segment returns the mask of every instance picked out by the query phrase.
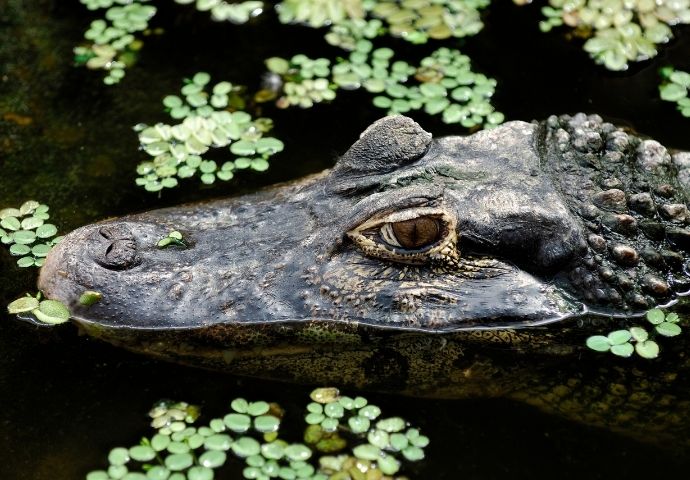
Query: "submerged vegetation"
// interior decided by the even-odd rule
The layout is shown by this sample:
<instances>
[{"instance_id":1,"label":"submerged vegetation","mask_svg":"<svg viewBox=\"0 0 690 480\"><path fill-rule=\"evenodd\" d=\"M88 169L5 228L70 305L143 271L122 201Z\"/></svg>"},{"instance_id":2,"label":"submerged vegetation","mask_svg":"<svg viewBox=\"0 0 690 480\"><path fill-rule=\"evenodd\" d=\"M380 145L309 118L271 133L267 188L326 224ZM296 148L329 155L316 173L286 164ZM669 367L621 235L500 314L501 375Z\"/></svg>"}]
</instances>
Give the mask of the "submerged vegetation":
<instances>
[{"instance_id":1,"label":"submerged vegetation","mask_svg":"<svg viewBox=\"0 0 690 480\"><path fill-rule=\"evenodd\" d=\"M672 337L681 334L681 328L678 324L681 318L675 313L665 314L661 309L653 309L647 312L645 318L654 328L650 333L644 326L635 325L627 329L613 331L606 336L600 335L590 336L585 343L590 349L601 352L609 351L615 355L628 358L635 353L644 358L652 359L657 357L660 349L658 343L653 339L657 336Z\"/></svg>"},{"instance_id":2,"label":"submerged vegetation","mask_svg":"<svg viewBox=\"0 0 690 480\"><path fill-rule=\"evenodd\" d=\"M216 470L226 464L229 454L244 460L243 478L248 479L299 479L322 480L372 479L381 480L404 479L399 474L404 468L404 463L422 460L429 439L400 417L380 418L381 409L360 396L353 398L341 395L336 388L320 388L313 391L304 418L308 425L303 435L304 442L289 442L283 439L291 433L280 431L285 412L279 404L262 401L251 402L238 397L230 403L230 411L225 416L211 419L206 426L194 426L200 415L199 408L184 402L161 401L149 412L156 434L129 448L117 447L108 452L108 469L91 471L85 480L156 480L209 480L214 478Z\"/></svg>"}]
</instances>

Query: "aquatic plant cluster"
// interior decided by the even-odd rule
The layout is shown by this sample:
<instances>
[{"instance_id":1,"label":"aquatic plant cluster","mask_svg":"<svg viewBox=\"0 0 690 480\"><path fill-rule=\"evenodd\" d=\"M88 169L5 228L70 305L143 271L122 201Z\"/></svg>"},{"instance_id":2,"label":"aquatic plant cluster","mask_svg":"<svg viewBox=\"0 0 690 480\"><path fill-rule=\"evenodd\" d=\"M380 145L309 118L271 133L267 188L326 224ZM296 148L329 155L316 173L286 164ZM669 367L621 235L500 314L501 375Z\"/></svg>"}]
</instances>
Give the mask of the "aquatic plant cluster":
<instances>
[{"instance_id":1,"label":"aquatic plant cluster","mask_svg":"<svg viewBox=\"0 0 690 480\"><path fill-rule=\"evenodd\" d=\"M491 4L489 0L347 0L284 0L276 5L281 23L303 24L315 28L330 26L332 31L326 37L333 39L340 35L352 38L371 38L375 36L387 34L414 43L424 43L431 39L436 40L474 35L484 27L480 16L481 10Z\"/></svg>"},{"instance_id":2,"label":"aquatic plant cluster","mask_svg":"<svg viewBox=\"0 0 690 480\"><path fill-rule=\"evenodd\" d=\"M474 35L484 27L480 16L480 11L489 5L491 0L393 0L391 1L364 1L365 9L373 16L386 22L386 26L391 35L402 38L413 43L426 43L429 39L440 40L455 37L457 38Z\"/></svg>"},{"instance_id":3,"label":"aquatic plant cluster","mask_svg":"<svg viewBox=\"0 0 690 480\"><path fill-rule=\"evenodd\" d=\"M144 43L134 35L146 31L149 26L148 22L156 14L156 6L144 4L150 0L79 0L90 10L106 8L104 16L91 22L89 29L85 32L84 37L87 43L74 48L75 63L94 70L104 70L108 73L104 78L104 83L111 85L119 82L125 75L125 68L135 63L137 54Z\"/></svg>"},{"instance_id":4,"label":"aquatic plant cluster","mask_svg":"<svg viewBox=\"0 0 690 480\"><path fill-rule=\"evenodd\" d=\"M232 23L239 24L245 23L254 17L261 14L264 8L264 1L251 0L240 2L230 2L223 0L173 0L179 4L194 4L197 10L210 12L212 19L216 21L228 21Z\"/></svg>"},{"instance_id":5,"label":"aquatic plant cluster","mask_svg":"<svg viewBox=\"0 0 690 480\"><path fill-rule=\"evenodd\" d=\"M182 96L170 95L163 98L163 105L172 118L181 122L172 124L158 123L152 126L140 124L135 127L143 150L153 159L139 164L137 168L138 177L135 182L149 191L154 192L177 186L180 179L198 176L203 184L211 184L218 180L227 181L234 177L234 170L247 168L264 172L268 167L268 159L274 154L283 150L284 146L280 139L264 136L273 126L269 119L254 119L244 111L228 111L230 96L235 88L230 82L219 82L208 91L210 75L201 71L187 81L180 91ZM226 147L235 158L222 163L203 157L210 149Z\"/></svg>"},{"instance_id":6,"label":"aquatic plant cluster","mask_svg":"<svg viewBox=\"0 0 690 480\"><path fill-rule=\"evenodd\" d=\"M79 0L90 10L106 9L102 18L92 21L84 35L85 43L73 49L75 64L94 70L105 70L107 74L102 81L109 86L118 83L125 75L125 69L136 62L138 53L143 46L143 41L134 35L150 33L149 22L157 12L156 6L146 4L151 0ZM264 2L253 0L241 2L229 2L222 0L174 0L180 4L193 4L199 11L209 11L213 20L241 24L260 14L264 9Z\"/></svg>"},{"instance_id":7,"label":"aquatic plant cluster","mask_svg":"<svg viewBox=\"0 0 690 480\"><path fill-rule=\"evenodd\" d=\"M293 57L289 60L277 57L269 58L266 63L268 69L282 78L282 94L276 102L279 107L299 106L306 109L316 103L333 100L337 89L350 90L362 88L375 95L372 100L372 105L386 110L388 114L401 114L416 110L422 110L431 115L440 115L444 123L459 124L466 128L473 128L483 124L484 128L491 128L503 122L503 114L496 111L490 102L496 88L496 81L471 70L470 58L453 49L440 48L421 61L419 66L413 66L402 60L393 61L394 51L389 48L374 49L371 40L359 39L348 59L340 59L331 69L329 60L325 58L311 59L301 54ZM259 91L257 100L270 98Z\"/></svg>"},{"instance_id":8,"label":"aquatic plant cluster","mask_svg":"<svg viewBox=\"0 0 690 480\"><path fill-rule=\"evenodd\" d=\"M250 402L242 398L235 398L230 405L230 412L223 417L212 418L206 426L194 426L200 415L199 408L184 402L160 402L149 412L156 434L129 448L117 447L108 452L108 469L91 471L85 480L212 480L216 470L226 464L229 453L244 460L243 478L248 479L283 479L336 480L359 479L383 480L404 479L398 476L404 461L413 462L424 459L424 450L430 440L398 417L380 419L381 409L363 398L342 396L336 388L318 388L311 393L305 420L309 425L304 435L304 442L288 442L282 439L280 429L285 412L278 404L261 401ZM320 455L317 460L315 453L347 452L336 455Z\"/></svg>"},{"instance_id":9,"label":"aquatic plant cluster","mask_svg":"<svg viewBox=\"0 0 690 480\"><path fill-rule=\"evenodd\" d=\"M678 111L685 117L690 117L690 98L688 98L690 86L690 73L675 69L670 66L661 70L661 74L664 80L659 89L660 98L663 100L676 103Z\"/></svg>"},{"instance_id":10,"label":"aquatic plant cluster","mask_svg":"<svg viewBox=\"0 0 690 480\"><path fill-rule=\"evenodd\" d=\"M290 106L310 107L316 103L333 100L337 89L352 90L362 88L374 95L372 105L386 110L389 114L404 113L422 109L430 115L440 115L445 123L459 124L466 128L474 128L483 124L486 129L503 122L504 115L495 111L489 101L494 93L496 81L471 70L470 59L455 49L441 48L422 60L419 66L413 66L403 60L393 60L394 52L389 48L375 48L372 39L387 34L402 38L413 43L424 43L431 39L441 39L474 35L483 27L480 16L480 10L489 5L490 0L423 0L326 2L311 0L296 0L282 3L277 6L281 22L306 24L313 27L331 26L325 37L328 42L351 52L346 59L341 58L331 67L328 58L310 59L300 53L289 60L274 57L265 61L269 70L281 76L283 88L276 105L283 108ZM334 11L333 15L324 14L323 4L328 4ZM258 100L272 98L263 92L259 92Z\"/></svg>"},{"instance_id":11,"label":"aquatic plant cluster","mask_svg":"<svg viewBox=\"0 0 690 480\"><path fill-rule=\"evenodd\" d=\"M156 245L159 249L175 246L186 248L187 246L182 234L178 231L171 231L163 238L158 241Z\"/></svg>"},{"instance_id":12,"label":"aquatic plant cluster","mask_svg":"<svg viewBox=\"0 0 690 480\"><path fill-rule=\"evenodd\" d=\"M0 211L0 242L8 247L11 255L19 257L16 264L21 267L41 267L47 255L54 245L63 238L57 235L57 226L46 222L50 218L48 206L33 200L25 201L19 208L5 208Z\"/></svg>"},{"instance_id":13,"label":"aquatic plant cluster","mask_svg":"<svg viewBox=\"0 0 690 480\"><path fill-rule=\"evenodd\" d=\"M70 317L70 313L66 306L57 300L43 299L40 291L34 296L28 294L12 302L7 306L8 313L15 315L30 314L39 322L45 324L54 325L64 323L68 321Z\"/></svg>"},{"instance_id":14,"label":"aquatic plant cluster","mask_svg":"<svg viewBox=\"0 0 690 480\"><path fill-rule=\"evenodd\" d=\"M549 0L549 5L542 8L544 19L539 26L542 31L547 32L556 27L564 25L575 28L575 35L588 38L583 47L596 62L611 70L618 71L626 70L629 63L648 59L657 55L657 45L667 43L673 36L670 26L690 23L690 1L686 0ZM519 4L528 3L523 0L513 0Z\"/></svg>"},{"instance_id":15,"label":"aquatic plant cluster","mask_svg":"<svg viewBox=\"0 0 690 480\"><path fill-rule=\"evenodd\" d=\"M646 313L645 319L654 327L650 333L644 326L635 325L627 329L613 331L606 336L600 335L590 336L585 343L590 349L600 352L605 352L609 351L615 355L626 358L636 353L643 358L652 359L658 356L660 349L658 343L653 339L655 336L672 337L679 335L682 330L679 324L681 318L675 313L665 314L661 309L652 309Z\"/></svg>"}]
</instances>

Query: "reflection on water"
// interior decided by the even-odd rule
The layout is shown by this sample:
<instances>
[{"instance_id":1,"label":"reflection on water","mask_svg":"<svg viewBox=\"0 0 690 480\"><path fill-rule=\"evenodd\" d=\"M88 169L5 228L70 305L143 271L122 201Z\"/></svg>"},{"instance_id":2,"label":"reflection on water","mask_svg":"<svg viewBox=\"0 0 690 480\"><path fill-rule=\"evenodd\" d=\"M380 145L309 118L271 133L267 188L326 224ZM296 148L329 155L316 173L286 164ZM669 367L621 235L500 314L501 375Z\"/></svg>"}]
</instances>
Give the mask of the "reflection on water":
<instances>
[{"instance_id":1,"label":"reflection on water","mask_svg":"<svg viewBox=\"0 0 690 480\"><path fill-rule=\"evenodd\" d=\"M271 111L277 135L287 147L265 175L247 174L230 183L201 189L193 182L159 198L134 186L134 168L141 159L131 125L161 119L160 98L178 88L180 78L200 70L250 86L257 84L263 69L260 59L275 55L290 57L299 47L311 56L335 56L337 51L321 42L321 32L278 25L269 18L254 26L236 27L208 22L207 16L161 2L159 21L167 33L149 39L139 63L116 88L103 86L100 74L71 68L72 48L79 41L90 18L78 1L6 0L0 4L0 64L4 66L0 95L0 206L18 205L30 197L51 205L52 217L64 231L110 216L192 200L220 196L299 176L327 167L380 112L354 107L363 97L361 93L343 94L334 104L305 111ZM305 393L312 388L233 377L149 360L78 335L73 326L49 331L15 322L3 313L0 335L0 429L0 479L73 480L102 465L107 451L114 445L129 445L147 432L145 412L159 398L174 398L200 404L209 412L225 412L228 399L241 396L279 400L288 410L301 410ZM677 476L688 469L688 458L666 445L646 445L610 432L541 413L531 407L506 399L430 400L366 394L389 414L405 416L432 438L427 460L415 478L601 478L615 476L641 478L662 471ZM500 3L489 11L485 32L465 42L462 51L472 57L475 67L499 79L495 103L508 119L529 119L585 109L625 123L671 147L690 149L687 126L671 105L656 99L657 67L670 63L686 68L690 36L684 29L654 62L633 67L629 74L613 74L594 67L578 45L564 44L559 36L545 37L536 29L537 10ZM33 273L17 269L12 258L0 250L0 304L4 305L23 292L35 289ZM452 128L423 117L417 120L434 133L455 133ZM596 365L575 361L570 364L596 375ZM676 394L687 401L687 380L680 379ZM683 352L669 350L663 361L673 362Z\"/></svg>"}]
</instances>

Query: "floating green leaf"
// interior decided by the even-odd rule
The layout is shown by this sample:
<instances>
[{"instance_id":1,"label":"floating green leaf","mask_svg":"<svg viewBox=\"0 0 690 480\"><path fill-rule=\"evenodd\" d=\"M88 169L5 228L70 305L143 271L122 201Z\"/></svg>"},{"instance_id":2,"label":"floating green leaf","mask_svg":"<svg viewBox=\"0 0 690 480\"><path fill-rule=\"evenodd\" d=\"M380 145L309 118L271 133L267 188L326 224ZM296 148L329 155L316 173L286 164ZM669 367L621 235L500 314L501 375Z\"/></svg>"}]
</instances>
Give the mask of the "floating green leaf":
<instances>
[{"instance_id":1,"label":"floating green leaf","mask_svg":"<svg viewBox=\"0 0 690 480\"><path fill-rule=\"evenodd\" d=\"M656 332L664 336L669 337L678 336L681 332L681 327L675 323L667 322L663 322L655 326Z\"/></svg>"},{"instance_id":2,"label":"floating green leaf","mask_svg":"<svg viewBox=\"0 0 690 480\"><path fill-rule=\"evenodd\" d=\"M631 339L632 335L628 330L618 330L608 334L608 340L611 345L618 345L626 343Z\"/></svg>"},{"instance_id":3,"label":"floating green leaf","mask_svg":"<svg viewBox=\"0 0 690 480\"><path fill-rule=\"evenodd\" d=\"M657 358L659 353L659 347L657 343L651 340L636 343L635 348L636 352L643 358L652 359Z\"/></svg>"},{"instance_id":4,"label":"floating green leaf","mask_svg":"<svg viewBox=\"0 0 690 480\"><path fill-rule=\"evenodd\" d=\"M26 296L18 299L10 303L7 308L9 314L17 314L21 313L30 312L39 307L39 300L36 298L30 296Z\"/></svg>"},{"instance_id":5,"label":"floating green leaf","mask_svg":"<svg viewBox=\"0 0 690 480\"><path fill-rule=\"evenodd\" d=\"M606 336L597 335L589 337L586 342L587 347L593 350L601 352L610 351L615 355L622 357L629 357L636 351L642 358L657 358L659 351L659 345L653 340L649 340L650 334L646 329L638 326L633 326L626 330L617 330L610 333ZM678 324L681 318L675 313L666 314L660 309L656 308L648 311L645 315L648 322L655 326L652 335L660 335L666 337L678 336L682 330Z\"/></svg>"},{"instance_id":6,"label":"floating green leaf","mask_svg":"<svg viewBox=\"0 0 690 480\"><path fill-rule=\"evenodd\" d=\"M620 344L615 344L611 346L611 353L618 356L627 358L631 356L634 352L634 348L632 344L628 343L622 343Z\"/></svg>"},{"instance_id":7,"label":"floating green leaf","mask_svg":"<svg viewBox=\"0 0 690 480\"><path fill-rule=\"evenodd\" d=\"M51 324L58 324L67 322L70 317L70 312L61 302L54 300L44 300L39 303L39 308L30 312L41 322Z\"/></svg>"},{"instance_id":8,"label":"floating green leaf","mask_svg":"<svg viewBox=\"0 0 690 480\"><path fill-rule=\"evenodd\" d=\"M665 316L663 311L659 309L651 309L646 313L646 317L649 322L655 325L662 323L664 320Z\"/></svg>"}]
</instances>

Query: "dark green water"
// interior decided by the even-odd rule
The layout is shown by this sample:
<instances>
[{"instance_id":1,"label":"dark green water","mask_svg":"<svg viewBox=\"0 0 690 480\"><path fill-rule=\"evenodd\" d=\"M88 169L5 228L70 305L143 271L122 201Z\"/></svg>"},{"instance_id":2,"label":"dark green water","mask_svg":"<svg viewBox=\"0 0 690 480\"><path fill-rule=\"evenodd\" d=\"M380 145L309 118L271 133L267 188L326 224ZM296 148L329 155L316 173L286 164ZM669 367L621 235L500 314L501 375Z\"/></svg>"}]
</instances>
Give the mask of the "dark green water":
<instances>
[{"instance_id":1,"label":"dark green water","mask_svg":"<svg viewBox=\"0 0 690 480\"><path fill-rule=\"evenodd\" d=\"M77 0L0 0L0 207L15 206L32 197L50 205L54 221L64 231L114 215L245 191L327 168L380 112L368 106L367 94L344 93L332 104L307 110L265 111L276 121L275 135L286 142L286 151L273 161L271 170L263 175L246 174L227 184L200 189L194 181L159 198L134 186L134 168L141 159L131 125L164 119L159 99L178 90L181 78L205 69L215 77L255 87L263 70L261 58L299 53L334 58L340 52L324 44L319 31L278 25L271 15L253 25L237 27L209 22L208 16L163 0L153 25L165 27L165 35L147 39L140 61L117 87L105 87L99 74L71 67L72 47L79 42L92 17ZM115 445L129 445L148 432L145 414L152 403L163 397L187 400L215 413L223 412L229 399L240 395L279 401L290 410L300 410L310 388L231 377L152 361L77 335L73 327L45 331L9 319L2 308L0 328L0 480L69 480L82 478L89 470L104 467L106 452ZM662 472L672 479L686 476L690 461L664 445L647 445L598 429L548 416L526 406L503 400L442 401L366 394L389 415L402 415L421 428L433 440L426 459L415 479L504 478L643 478ZM690 149L689 123L656 96L657 69L668 62L685 69L690 67L690 30L680 28L676 39L654 61L641 64L622 75L595 68L578 44L569 44L559 35L542 36L536 27L537 10L497 1L487 14L485 30L461 47L478 69L500 80L494 104L511 119L543 118L550 114L584 110L629 125L671 147ZM35 272L20 270L5 249L0 249L0 306L34 288ZM433 134L463 133L421 114L416 119ZM418 58L435 49L435 45L402 48Z\"/></svg>"}]
</instances>

